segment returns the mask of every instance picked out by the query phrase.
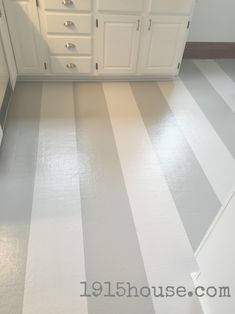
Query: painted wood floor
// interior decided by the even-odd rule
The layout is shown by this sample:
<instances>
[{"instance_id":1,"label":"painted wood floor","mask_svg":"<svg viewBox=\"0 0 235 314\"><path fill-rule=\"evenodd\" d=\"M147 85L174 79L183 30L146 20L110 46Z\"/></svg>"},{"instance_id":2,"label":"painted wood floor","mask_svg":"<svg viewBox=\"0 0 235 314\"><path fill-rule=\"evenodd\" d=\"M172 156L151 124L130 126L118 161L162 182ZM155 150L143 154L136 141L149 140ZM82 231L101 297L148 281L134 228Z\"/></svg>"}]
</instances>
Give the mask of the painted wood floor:
<instances>
[{"instance_id":1,"label":"painted wood floor","mask_svg":"<svg viewBox=\"0 0 235 314\"><path fill-rule=\"evenodd\" d=\"M4 137L0 153L0 314L198 314L203 313L197 298L115 297L81 297L84 287L80 282L87 281L89 285L93 282L129 282L136 287L157 286L184 286L191 291L194 287L189 274L198 268L193 254L235 182L235 60L212 61L194 61L186 60L183 64L179 79L169 82L71 83L18 83L10 108Z\"/></svg>"}]
</instances>

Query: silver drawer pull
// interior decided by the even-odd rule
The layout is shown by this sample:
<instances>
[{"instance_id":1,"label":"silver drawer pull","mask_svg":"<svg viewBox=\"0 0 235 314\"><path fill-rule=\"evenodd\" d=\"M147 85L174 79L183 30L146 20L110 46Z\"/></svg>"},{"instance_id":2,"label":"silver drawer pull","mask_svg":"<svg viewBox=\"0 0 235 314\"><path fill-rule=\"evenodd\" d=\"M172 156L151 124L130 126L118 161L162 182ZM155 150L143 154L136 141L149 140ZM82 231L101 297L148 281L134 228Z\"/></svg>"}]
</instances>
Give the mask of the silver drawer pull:
<instances>
[{"instance_id":1,"label":"silver drawer pull","mask_svg":"<svg viewBox=\"0 0 235 314\"><path fill-rule=\"evenodd\" d=\"M63 5L68 6L73 4L73 1L71 0L63 0L62 3Z\"/></svg>"},{"instance_id":2,"label":"silver drawer pull","mask_svg":"<svg viewBox=\"0 0 235 314\"><path fill-rule=\"evenodd\" d=\"M66 27L70 27L74 26L74 22L70 21L66 21L65 23L64 21L64 26Z\"/></svg>"},{"instance_id":3,"label":"silver drawer pull","mask_svg":"<svg viewBox=\"0 0 235 314\"><path fill-rule=\"evenodd\" d=\"M72 49L76 47L76 45L72 43L66 43L65 46L67 49Z\"/></svg>"},{"instance_id":4,"label":"silver drawer pull","mask_svg":"<svg viewBox=\"0 0 235 314\"><path fill-rule=\"evenodd\" d=\"M72 63L69 63L65 66L69 69L73 69L76 68L76 64Z\"/></svg>"}]
</instances>

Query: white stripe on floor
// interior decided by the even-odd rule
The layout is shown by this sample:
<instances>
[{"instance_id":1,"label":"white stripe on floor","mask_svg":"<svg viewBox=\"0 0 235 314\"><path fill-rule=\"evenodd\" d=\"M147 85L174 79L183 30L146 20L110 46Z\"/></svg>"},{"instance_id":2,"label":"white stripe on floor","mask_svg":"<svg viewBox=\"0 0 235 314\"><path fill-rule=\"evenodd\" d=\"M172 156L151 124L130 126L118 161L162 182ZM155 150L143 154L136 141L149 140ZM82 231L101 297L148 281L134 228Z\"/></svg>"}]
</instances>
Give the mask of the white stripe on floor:
<instances>
[{"instance_id":1,"label":"white stripe on floor","mask_svg":"<svg viewBox=\"0 0 235 314\"><path fill-rule=\"evenodd\" d=\"M43 90L38 152L31 224L28 252L23 310L23 314L41 313L66 314L71 313L87 314L87 300L80 297L80 281L85 281L85 274L82 227L79 186L77 153L75 129L73 94L72 84L64 84L55 83L51 84L44 84Z\"/></svg>"},{"instance_id":2,"label":"white stripe on floor","mask_svg":"<svg viewBox=\"0 0 235 314\"><path fill-rule=\"evenodd\" d=\"M235 83L223 70L215 61L211 60L195 60L194 62L199 69L204 75L205 76L216 91L223 99L231 109L235 112Z\"/></svg>"},{"instance_id":3,"label":"white stripe on floor","mask_svg":"<svg viewBox=\"0 0 235 314\"><path fill-rule=\"evenodd\" d=\"M185 285L191 286L191 281L189 273L198 268L191 248L173 199L166 182L159 162L154 152L153 148L130 87L128 83L104 83L103 86L118 151L124 178L131 207L142 254L148 281L150 286L156 286L160 281L163 285L167 282L174 282L176 277L179 278L180 273L188 275ZM174 313L187 313L185 310L190 302L187 297L178 307L176 310L174 300L163 301L153 297L153 301L156 313L170 313L174 309Z\"/></svg>"},{"instance_id":4,"label":"white stripe on floor","mask_svg":"<svg viewBox=\"0 0 235 314\"><path fill-rule=\"evenodd\" d=\"M235 164L234 159L207 119L204 115L196 102L182 81L179 79L173 82L169 82L157 83L175 116L179 126L192 149L207 177L215 192L222 203L226 199L227 195L234 183L235 173Z\"/></svg>"}]
</instances>

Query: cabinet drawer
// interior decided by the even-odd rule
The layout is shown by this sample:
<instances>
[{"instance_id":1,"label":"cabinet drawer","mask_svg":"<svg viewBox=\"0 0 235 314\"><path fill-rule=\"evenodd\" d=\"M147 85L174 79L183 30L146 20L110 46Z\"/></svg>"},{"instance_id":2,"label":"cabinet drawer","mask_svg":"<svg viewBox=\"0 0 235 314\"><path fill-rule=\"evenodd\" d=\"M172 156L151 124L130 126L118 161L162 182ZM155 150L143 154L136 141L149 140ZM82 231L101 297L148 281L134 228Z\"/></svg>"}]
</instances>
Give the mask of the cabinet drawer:
<instances>
[{"instance_id":1,"label":"cabinet drawer","mask_svg":"<svg viewBox=\"0 0 235 314\"><path fill-rule=\"evenodd\" d=\"M132 12L140 12L143 10L144 0L97 0L97 7L99 11L111 11Z\"/></svg>"},{"instance_id":2,"label":"cabinet drawer","mask_svg":"<svg viewBox=\"0 0 235 314\"><path fill-rule=\"evenodd\" d=\"M53 33L76 34L90 34L91 32L91 15L67 14L46 14L46 18L47 32L51 34Z\"/></svg>"},{"instance_id":3,"label":"cabinet drawer","mask_svg":"<svg viewBox=\"0 0 235 314\"><path fill-rule=\"evenodd\" d=\"M150 6L149 10L151 13L162 14L168 14L166 15L173 14L183 14L187 15L190 14L191 10L192 10L193 0L151 0L150 2Z\"/></svg>"},{"instance_id":4,"label":"cabinet drawer","mask_svg":"<svg viewBox=\"0 0 235 314\"><path fill-rule=\"evenodd\" d=\"M91 0L44 0L44 6L45 10L57 10L76 11L74 10L83 11L90 11L91 9Z\"/></svg>"},{"instance_id":5,"label":"cabinet drawer","mask_svg":"<svg viewBox=\"0 0 235 314\"><path fill-rule=\"evenodd\" d=\"M51 68L53 73L75 74L79 74L79 73L83 74L87 74L91 73L91 57L51 57Z\"/></svg>"},{"instance_id":6,"label":"cabinet drawer","mask_svg":"<svg viewBox=\"0 0 235 314\"><path fill-rule=\"evenodd\" d=\"M47 41L50 53L52 54L71 55L75 54L78 55L83 55L87 54L87 55L91 54L91 38L89 37L52 37L48 37Z\"/></svg>"}]
</instances>

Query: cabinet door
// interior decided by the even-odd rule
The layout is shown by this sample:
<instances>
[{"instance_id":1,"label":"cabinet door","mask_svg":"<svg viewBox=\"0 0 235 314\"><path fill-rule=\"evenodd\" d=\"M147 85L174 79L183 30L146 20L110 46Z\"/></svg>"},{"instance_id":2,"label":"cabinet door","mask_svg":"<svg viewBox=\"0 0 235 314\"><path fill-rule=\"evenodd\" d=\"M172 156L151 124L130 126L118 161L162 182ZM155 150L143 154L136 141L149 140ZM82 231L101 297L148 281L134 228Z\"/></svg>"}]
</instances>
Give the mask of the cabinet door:
<instances>
[{"instance_id":1,"label":"cabinet door","mask_svg":"<svg viewBox=\"0 0 235 314\"><path fill-rule=\"evenodd\" d=\"M151 17L145 21L145 29L142 35L142 41L139 64L140 63L140 73L150 74L167 75L173 75L177 74L179 62L181 62L183 52L185 44L187 30L188 18L184 17L175 16L171 17Z\"/></svg>"},{"instance_id":2,"label":"cabinet door","mask_svg":"<svg viewBox=\"0 0 235 314\"><path fill-rule=\"evenodd\" d=\"M149 9L150 13L165 14L171 15L172 14L187 14L187 15L191 13L192 7L194 0L150 0L150 5Z\"/></svg>"},{"instance_id":3,"label":"cabinet door","mask_svg":"<svg viewBox=\"0 0 235 314\"><path fill-rule=\"evenodd\" d=\"M131 12L142 12L144 3L144 0L97 0L97 9L100 11L112 11Z\"/></svg>"},{"instance_id":4,"label":"cabinet door","mask_svg":"<svg viewBox=\"0 0 235 314\"><path fill-rule=\"evenodd\" d=\"M96 36L97 48L98 73L111 74L132 74L136 72L138 49L140 28L141 18L136 16L121 16L117 15L115 16L100 16L97 20L97 31Z\"/></svg>"},{"instance_id":5,"label":"cabinet door","mask_svg":"<svg viewBox=\"0 0 235 314\"><path fill-rule=\"evenodd\" d=\"M45 60L43 56L44 55L43 42L42 37L40 33L39 21L37 9L35 0L4 0L4 5L6 10L6 14L13 46L18 70L19 74L35 74L44 72L44 64Z\"/></svg>"}]
</instances>

